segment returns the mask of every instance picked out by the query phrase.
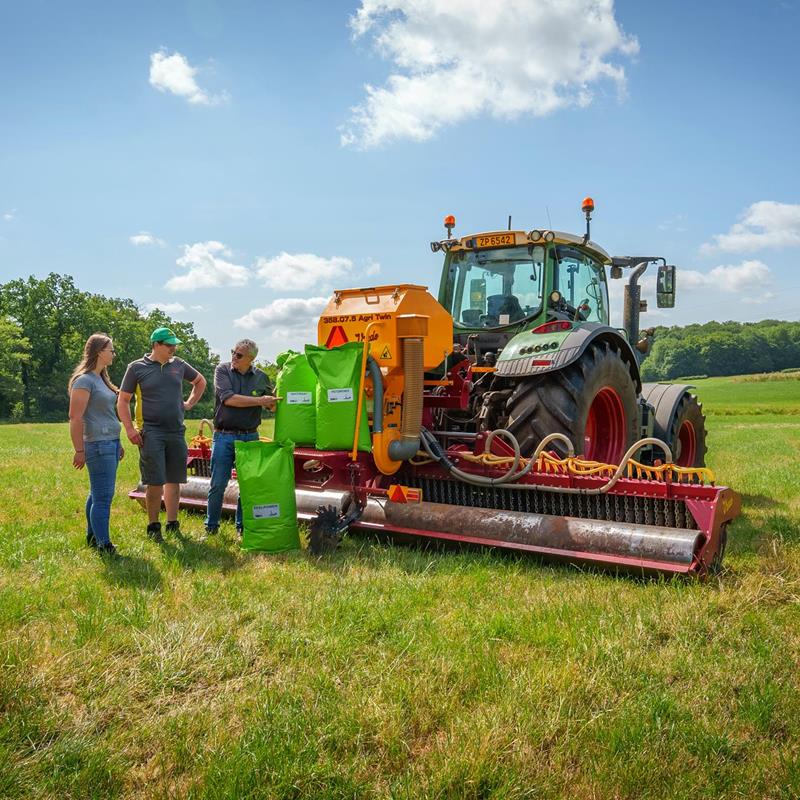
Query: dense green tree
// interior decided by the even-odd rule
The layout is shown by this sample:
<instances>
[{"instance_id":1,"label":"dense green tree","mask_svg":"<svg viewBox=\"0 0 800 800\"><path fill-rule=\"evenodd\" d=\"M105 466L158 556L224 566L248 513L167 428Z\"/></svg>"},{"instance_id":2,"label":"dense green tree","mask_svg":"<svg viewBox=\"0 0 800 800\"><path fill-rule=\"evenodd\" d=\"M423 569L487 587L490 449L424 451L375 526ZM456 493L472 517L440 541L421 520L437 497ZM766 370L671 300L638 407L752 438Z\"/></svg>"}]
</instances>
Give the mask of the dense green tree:
<instances>
[{"instance_id":1,"label":"dense green tree","mask_svg":"<svg viewBox=\"0 0 800 800\"><path fill-rule=\"evenodd\" d=\"M720 322L656 329L654 346L642 365L642 378L648 381L669 380L692 375L728 375L764 372L800 367L800 322L765 320L757 323Z\"/></svg>"},{"instance_id":2,"label":"dense green tree","mask_svg":"<svg viewBox=\"0 0 800 800\"><path fill-rule=\"evenodd\" d=\"M212 381L217 358L210 350L207 341L196 334L192 324L173 320L157 309L145 316L131 300L105 297L79 291L70 277L51 274L44 279L19 279L0 285L0 319L6 320L6 327L0 327L0 339L8 340L0 345L0 371L6 370L6 378L0 377L0 417L8 417L18 403L23 418L57 420L66 418L68 407L67 382L82 353L85 340L94 332L104 332L114 339L117 357L110 371L112 380L119 384L128 363L150 351L149 334L162 324L173 328L183 343L178 353ZM209 416L213 409L213 393L207 390L206 397L191 411L194 417ZM25 357L8 357L4 353L22 352ZM12 344L15 334L24 344Z\"/></svg>"},{"instance_id":3,"label":"dense green tree","mask_svg":"<svg viewBox=\"0 0 800 800\"><path fill-rule=\"evenodd\" d=\"M0 316L0 418L5 418L22 413L21 403L23 395L22 370L22 365L28 363L30 346L19 325L7 316Z\"/></svg>"}]
</instances>

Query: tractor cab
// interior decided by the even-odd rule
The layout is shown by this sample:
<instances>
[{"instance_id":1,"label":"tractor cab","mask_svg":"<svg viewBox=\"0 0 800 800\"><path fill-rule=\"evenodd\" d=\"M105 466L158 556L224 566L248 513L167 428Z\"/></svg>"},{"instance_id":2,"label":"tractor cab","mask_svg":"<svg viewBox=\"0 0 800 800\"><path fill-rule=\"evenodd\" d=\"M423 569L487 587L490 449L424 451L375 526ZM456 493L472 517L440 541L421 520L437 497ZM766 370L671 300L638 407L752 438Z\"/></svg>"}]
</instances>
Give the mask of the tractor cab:
<instances>
[{"instance_id":1,"label":"tractor cab","mask_svg":"<svg viewBox=\"0 0 800 800\"><path fill-rule=\"evenodd\" d=\"M486 232L431 243L434 251L444 251L445 257L438 299L453 317L455 341L478 340L484 348L499 349L520 330L556 320L564 320L577 324L588 322L609 324L608 293L605 265L612 263L609 255L594 243L569 233L534 230L529 232L517 231Z\"/></svg>"}]
</instances>

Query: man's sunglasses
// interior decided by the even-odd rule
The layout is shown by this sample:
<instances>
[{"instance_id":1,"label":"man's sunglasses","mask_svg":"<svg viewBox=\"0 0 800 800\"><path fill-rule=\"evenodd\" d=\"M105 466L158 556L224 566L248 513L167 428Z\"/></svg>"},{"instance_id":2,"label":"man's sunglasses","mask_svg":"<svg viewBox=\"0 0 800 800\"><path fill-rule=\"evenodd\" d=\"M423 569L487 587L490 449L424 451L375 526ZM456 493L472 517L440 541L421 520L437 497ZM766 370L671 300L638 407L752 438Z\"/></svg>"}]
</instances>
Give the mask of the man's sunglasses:
<instances>
[{"instance_id":1,"label":"man's sunglasses","mask_svg":"<svg viewBox=\"0 0 800 800\"><path fill-rule=\"evenodd\" d=\"M176 348L176 345L174 344L169 343L165 342L157 342L157 343L169 348Z\"/></svg>"},{"instance_id":2,"label":"man's sunglasses","mask_svg":"<svg viewBox=\"0 0 800 800\"><path fill-rule=\"evenodd\" d=\"M235 350L231 350L231 352L232 358L237 359L246 358L248 354L247 353L243 353Z\"/></svg>"}]
</instances>

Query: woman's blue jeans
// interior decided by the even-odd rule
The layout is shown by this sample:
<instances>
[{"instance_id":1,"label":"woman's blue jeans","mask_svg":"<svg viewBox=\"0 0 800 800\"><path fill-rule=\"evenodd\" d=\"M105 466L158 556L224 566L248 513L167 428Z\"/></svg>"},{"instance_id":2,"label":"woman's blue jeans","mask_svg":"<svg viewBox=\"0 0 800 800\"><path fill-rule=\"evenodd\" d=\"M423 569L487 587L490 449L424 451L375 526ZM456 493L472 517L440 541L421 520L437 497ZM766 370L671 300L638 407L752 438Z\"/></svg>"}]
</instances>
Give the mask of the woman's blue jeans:
<instances>
[{"instance_id":1,"label":"woman's blue jeans","mask_svg":"<svg viewBox=\"0 0 800 800\"><path fill-rule=\"evenodd\" d=\"M256 441L259 437L258 432L239 434L232 434L215 431L213 435L211 462L211 477L207 503L207 515L204 523L208 529L215 529L219 527L221 513L225 491L230 479L235 460L235 441ZM235 522L237 528L242 529L242 517L241 502L238 501Z\"/></svg>"},{"instance_id":2,"label":"woman's blue jeans","mask_svg":"<svg viewBox=\"0 0 800 800\"><path fill-rule=\"evenodd\" d=\"M109 525L111 504L115 491L116 476L120 453L120 440L115 440L88 442L84 444L86 463L90 481L90 491L86 504L87 532L87 541L93 539L100 546L110 543Z\"/></svg>"}]
</instances>

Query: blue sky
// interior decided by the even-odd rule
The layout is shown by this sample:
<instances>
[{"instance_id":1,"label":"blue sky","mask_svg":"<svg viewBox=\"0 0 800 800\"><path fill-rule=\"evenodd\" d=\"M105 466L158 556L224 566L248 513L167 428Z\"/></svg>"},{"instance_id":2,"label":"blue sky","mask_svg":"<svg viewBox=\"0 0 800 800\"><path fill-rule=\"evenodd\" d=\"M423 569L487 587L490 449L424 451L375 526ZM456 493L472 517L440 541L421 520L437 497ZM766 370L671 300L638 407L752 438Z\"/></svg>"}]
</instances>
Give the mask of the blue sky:
<instances>
[{"instance_id":1,"label":"blue sky","mask_svg":"<svg viewBox=\"0 0 800 800\"><path fill-rule=\"evenodd\" d=\"M266 357L315 338L315 318L333 288L412 281L437 289L441 260L427 244L443 234L442 217L454 213L459 234L504 227L511 213L516 228L546 227L582 233L581 198L595 197L592 237L613 254L655 253L680 266L675 311L646 314L642 324L676 324L713 319L799 319L800 181L797 152L800 110L794 55L800 20L798 1L664 3L594 0L472 0L309 2L44 3L0 1L0 280L55 271L72 275L81 289L158 305L188 321L222 353L242 335L256 339ZM612 283L619 310L621 281Z\"/></svg>"}]
</instances>

